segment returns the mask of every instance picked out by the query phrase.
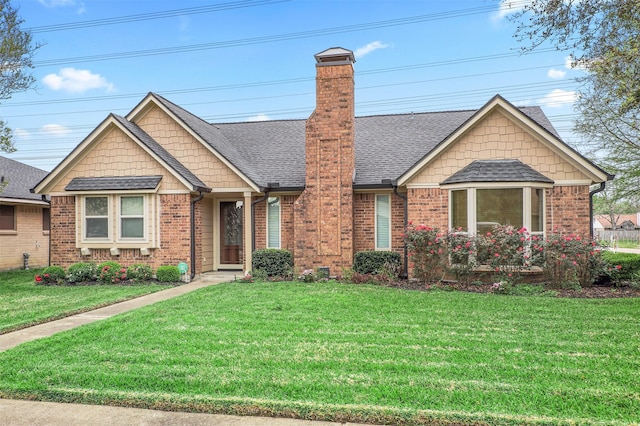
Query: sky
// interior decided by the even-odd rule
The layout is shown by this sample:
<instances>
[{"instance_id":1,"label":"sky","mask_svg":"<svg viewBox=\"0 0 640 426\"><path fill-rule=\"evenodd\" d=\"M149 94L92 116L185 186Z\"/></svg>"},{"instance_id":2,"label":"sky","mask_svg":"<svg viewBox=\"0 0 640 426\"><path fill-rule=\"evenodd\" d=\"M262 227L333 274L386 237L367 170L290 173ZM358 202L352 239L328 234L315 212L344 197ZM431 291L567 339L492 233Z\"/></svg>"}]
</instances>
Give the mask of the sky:
<instances>
[{"instance_id":1,"label":"sky","mask_svg":"<svg viewBox=\"0 0 640 426\"><path fill-rule=\"evenodd\" d=\"M572 133L573 105L582 71L569 68L567 53L544 46L524 55L514 35L516 24L507 18L522 0L201 0L11 0L24 20L22 28L31 32L35 42L41 44L34 57L36 87L0 103L0 117L13 129L16 152L5 156L49 172L111 113L126 115L150 92L155 92L211 123L260 120L306 119L313 110L315 101L315 54L333 46L354 50L356 116L468 109L478 109L498 93L516 106L540 105L566 142L580 150L580 140Z\"/></svg>"}]
</instances>

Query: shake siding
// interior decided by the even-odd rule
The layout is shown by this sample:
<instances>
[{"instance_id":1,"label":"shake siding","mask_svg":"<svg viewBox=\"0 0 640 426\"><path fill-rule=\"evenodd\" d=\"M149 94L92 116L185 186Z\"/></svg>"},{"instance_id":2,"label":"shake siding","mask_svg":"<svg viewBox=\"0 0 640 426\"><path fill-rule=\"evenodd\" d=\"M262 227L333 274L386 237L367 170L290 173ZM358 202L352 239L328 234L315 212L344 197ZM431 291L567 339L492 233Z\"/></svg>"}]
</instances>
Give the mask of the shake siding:
<instances>
[{"instance_id":1,"label":"shake siding","mask_svg":"<svg viewBox=\"0 0 640 426\"><path fill-rule=\"evenodd\" d=\"M51 190L51 193L61 193L69 182L76 177L134 176L149 175L163 175L160 185L160 191L168 191L185 190L185 186L172 175L123 132L114 126L111 131L97 143L95 147L77 162Z\"/></svg>"},{"instance_id":2,"label":"shake siding","mask_svg":"<svg viewBox=\"0 0 640 426\"><path fill-rule=\"evenodd\" d=\"M194 174L215 191L216 188L248 188L247 184L232 170L185 130L158 107L153 107L141 118L135 122L140 127Z\"/></svg>"},{"instance_id":3,"label":"shake siding","mask_svg":"<svg viewBox=\"0 0 640 426\"><path fill-rule=\"evenodd\" d=\"M409 182L409 184L438 184L470 163L475 160L508 159L518 159L544 175L556 181L591 180L570 164L512 121L499 111L494 111L485 119L481 121L465 135L451 145L447 150L443 152Z\"/></svg>"}]
</instances>

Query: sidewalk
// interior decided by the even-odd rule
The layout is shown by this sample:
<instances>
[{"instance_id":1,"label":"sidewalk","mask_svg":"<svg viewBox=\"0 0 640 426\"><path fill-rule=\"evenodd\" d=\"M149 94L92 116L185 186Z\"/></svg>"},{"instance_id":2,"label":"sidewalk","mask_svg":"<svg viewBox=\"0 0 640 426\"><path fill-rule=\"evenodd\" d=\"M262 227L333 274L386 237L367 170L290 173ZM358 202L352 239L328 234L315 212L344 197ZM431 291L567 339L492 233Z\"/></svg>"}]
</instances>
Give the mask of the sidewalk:
<instances>
[{"instance_id":1,"label":"sidewalk","mask_svg":"<svg viewBox=\"0 0 640 426\"><path fill-rule=\"evenodd\" d=\"M94 426L133 425L157 426L206 425L220 426L224 425L243 426L337 426L346 424L292 419L261 417L249 417L195 413L169 412L132 408L32 401L0 399L0 426L46 426L50 425L81 426L90 425ZM234 280L236 273L212 273L203 275L193 282L157 292L95 310L9 333L0 336L0 352L24 343L100 320L141 307L172 298L204 287Z\"/></svg>"}]
</instances>

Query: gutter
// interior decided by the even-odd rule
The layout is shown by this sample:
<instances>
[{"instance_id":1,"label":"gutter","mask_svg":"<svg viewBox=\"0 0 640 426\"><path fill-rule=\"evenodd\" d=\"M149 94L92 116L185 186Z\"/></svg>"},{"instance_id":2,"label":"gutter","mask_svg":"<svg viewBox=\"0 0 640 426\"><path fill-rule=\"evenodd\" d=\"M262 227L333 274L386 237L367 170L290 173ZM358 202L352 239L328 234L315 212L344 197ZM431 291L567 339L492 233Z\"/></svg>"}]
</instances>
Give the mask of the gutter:
<instances>
[{"instance_id":1,"label":"gutter","mask_svg":"<svg viewBox=\"0 0 640 426\"><path fill-rule=\"evenodd\" d=\"M408 223L408 197L405 195L398 192L397 180L383 179L381 183L391 186L394 194L403 200L404 207L403 228L406 230ZM405 241L403 244L403 257L404 257L402 278L408 279L408 251L407 244Z\"/></svg>"},{"instance_id":2,"label":"gutter","mask_svg":"<svg viewBox=\"0 0 640 426\"><path fill-rule=\"evenodd\" d=\"M49 214L50 218L49 227L49 236L48 247L49 245L48 254L48 266L51 266L51 243L52 239L51 218L51 200L47 201L46 196L47 195L42 194L41 197L42 201L48 204L50 213Z\"/></svg>"},{"instance_id":3,"label":"gutter","mask_svg":"<svg viewBox=\"0 0 640 426\"><path fill-rule=\"evenodd\" d=\"M593 238L594 236L594 223L593 200L593 196L596 194L601 192L605 190L606 186L606 182L601 182L599 188L590 191L589 194L589 202L590 224L590 237Z\"/></svg>"},{"instance_id":4,"label":"gutter","mask_svg":"<svg viewBox=\"0 0 640 426\"><path fill-rule=\"evenodd\" d=\"M267 200L269 197L269 193L273 187L279 189L279 183L269 183L266 188L261 188L265 195L257 199L252 201L251 206L251 221L252 243L251 252L254 253L256 245L255 230L255 205L262 202Z\"/></svg>"},{"instance_id":5,"label":"gutter","mask_svg":"<svg viewBox=\"0 0 640 426\"><path fill-rule=\"evenodd\" d=\"M196 259L195 250L196 246L195 241L195 204L204 198L204 193L200 189L199 194L196 198L192 198L190 202L190 240L191 238L190 256L191 270L190 279L192 280L195 276Z\"/></svg>"}]
</instances>

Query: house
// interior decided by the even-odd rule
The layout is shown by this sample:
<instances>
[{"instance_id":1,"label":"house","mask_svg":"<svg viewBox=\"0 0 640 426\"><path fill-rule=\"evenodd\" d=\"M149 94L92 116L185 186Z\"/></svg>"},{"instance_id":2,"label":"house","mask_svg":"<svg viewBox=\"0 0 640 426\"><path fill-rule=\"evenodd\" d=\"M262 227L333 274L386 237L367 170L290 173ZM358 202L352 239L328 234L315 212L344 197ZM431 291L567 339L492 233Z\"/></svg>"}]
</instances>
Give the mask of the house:
<instances>
[{"instance_id":1,"label":"house","mask_svg":"<svg viewBox=\"0 0 640 426\"><path fill-rule=\"evenodd\" d=\"M602 184L613 177L565 144L539 107L517 108L498 95L477 110L354 117L354 54L344 48L330 48L316 55L316 108L308 119L210 124L155 93L150 93L124 117L111 114L76 147L50 174L35 186L34 193L50 195L52 212L52 262L66 266L74 262L116 260L125 265L142 262L155 266L188 262L191 274L222 269L251 270L253 248L275 247L292 250L297 269L328 267L333 275L352 265L354 253L363 250L393 250L403 253L403 232L408 221L427 223L440 229L459 228L474 233L493 223L511 224L541 234L557 231L590 235L590 185Z\"/></svg>"},{"instance_id":2,"label":"house","mask_svg":"<svg viewBox=\"0 0 640 426\"><path fill-rule=\"evenodd\" d=\"M47 175L46 171L0 156L0 270L18 269L25 267L25 254L28 254L28 265L34 267L40 267L49 265L49 241L50 211L48 202L39 195L31 193L30 189Z\"/></svg>"},{"instance_id":3,"label":"house","mask_svg":"<svg viewBox=\"0 0 640 426\"><path fill-rule=\"evenodd\" d=\"M635 214L614 214L613 217L610 215L595 215L594 220L594 229L607 230L621 229L624 230L634 230L639 228L640 218L640 212ZM613 219L614 224L611 223Z\"/></svg>"}]
</instances>

